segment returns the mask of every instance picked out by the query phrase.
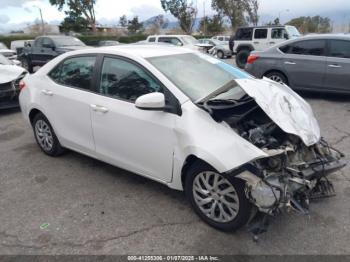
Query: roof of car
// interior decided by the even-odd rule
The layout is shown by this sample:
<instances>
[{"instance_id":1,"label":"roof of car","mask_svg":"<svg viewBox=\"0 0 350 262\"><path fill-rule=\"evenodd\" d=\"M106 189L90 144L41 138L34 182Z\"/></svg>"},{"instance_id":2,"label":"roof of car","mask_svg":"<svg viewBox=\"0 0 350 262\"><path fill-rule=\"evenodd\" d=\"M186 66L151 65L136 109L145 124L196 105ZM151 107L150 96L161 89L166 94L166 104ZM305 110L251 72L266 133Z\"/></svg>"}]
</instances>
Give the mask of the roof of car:
<instances>
[{"instance_id":1,"label":"roof of car","mask_svg":"<svg viewBox=\"0 0 350 262\"><path fill-rule=\"evenodd\" d=\"M341 39L350 40L350 34L344 34L338 33L340 34L311 34L300 37L303 39ZM296 38L299 39L301 38Z\"/></svg>"},{"instance_id":2,"label":"roof of car","mask_svg":"<svg viewBox=\"0 0 350 262\"><path fill-rule=\"evenodd\" d=\"M192 35L151 35L148 37L185 37L190 36Z\"/></svg>"},{"instance_id":3,"label":"roof of car","mask_svg":"<svg viewBox=\"0 0 350 262\"><path fill-rule=\"evenodd\" d=\"M245 26L241 27L240 27L236 30L241 29L250 29L259 28L257 29L264 28L277 28L275 27L280 28L282 28L287 26L289 25L274 25L268 26L269 25L265 26L248 26L244 27Z\"/></svg>"},{"instance_id":4,"label":"roof of car","mask_svg":"<svg viewBox=\"0 0 350 262\"><path fill-rule=\"evenodd\" d=\"M136 56L144 58L162 56L174 55L179 54L191 53L195 52L195 51L181 47L170 45L146 44L126 44L128 45L108 46L90 49L86 49L70 52L71 54L75 53L76 54L100 53L115 54L117 55L121 53L132 56Z\"/></svg>"}]
</instances>

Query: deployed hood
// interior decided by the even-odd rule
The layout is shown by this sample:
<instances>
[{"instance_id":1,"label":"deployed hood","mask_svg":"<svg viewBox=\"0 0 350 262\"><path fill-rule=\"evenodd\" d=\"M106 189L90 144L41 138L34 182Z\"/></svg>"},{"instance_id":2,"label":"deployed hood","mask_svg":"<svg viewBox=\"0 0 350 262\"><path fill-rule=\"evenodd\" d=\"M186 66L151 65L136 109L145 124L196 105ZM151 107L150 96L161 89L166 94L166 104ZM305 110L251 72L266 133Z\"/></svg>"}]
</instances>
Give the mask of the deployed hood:
<instances>
[{"instance_id":1,"label":"deployed hood","mask_svg":"<svg viewBox=\"0 0 350 262\"><path fill-rule=\"evenodd\" d=\"M317 143L320 139L320 131L318 123L309 104L287 86L279 84L271 80L265 78L261 80L250 78L244 79L236 79L236 81L239 85L248 95L254 99L259 106L284 132L295 135L301 138L305 145L309 146Z\"/></svg>"},{"instance_id":2,"label":"deployed hood","mask_svg":"<svg viewBox=\"0 0 350 262\"><path fill-rule=\"evenodd\" d=\"M26 71L24 68L14 65L0 65L0 84L10 82L16 79L23 73Z\"/></svg>"}]
</instances>

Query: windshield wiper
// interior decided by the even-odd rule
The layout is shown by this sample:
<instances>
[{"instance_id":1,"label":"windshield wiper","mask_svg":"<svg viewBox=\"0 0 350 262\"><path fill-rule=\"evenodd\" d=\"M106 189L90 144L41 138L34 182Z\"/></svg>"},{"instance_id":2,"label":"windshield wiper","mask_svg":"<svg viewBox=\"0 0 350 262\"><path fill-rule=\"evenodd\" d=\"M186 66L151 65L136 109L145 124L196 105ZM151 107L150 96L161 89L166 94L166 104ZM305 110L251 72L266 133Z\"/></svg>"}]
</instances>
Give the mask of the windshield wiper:
<instances>
[{"instance_id":1,"label":"windshield wiper","mask_svg":"<svg viewBox=\"0 0 350 262\"><path fill-rule=\"evenodd\" d=\"M237 86L237 84L235 80L231 80L226 84L219 88L214 91L206 96L197 100L196 103L203 103L222 94L227 92L233 88Z\"/></svg>"}]
</instances>

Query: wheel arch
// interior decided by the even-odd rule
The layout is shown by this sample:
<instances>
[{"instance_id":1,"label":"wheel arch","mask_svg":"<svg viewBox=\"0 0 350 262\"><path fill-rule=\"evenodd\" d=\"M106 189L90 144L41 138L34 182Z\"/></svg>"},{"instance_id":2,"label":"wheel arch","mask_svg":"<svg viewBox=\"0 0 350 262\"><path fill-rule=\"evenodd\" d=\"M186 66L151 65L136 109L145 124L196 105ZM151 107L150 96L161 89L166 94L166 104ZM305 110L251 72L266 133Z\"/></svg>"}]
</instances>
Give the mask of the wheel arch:
<instances>
[{"instance_id":1,"label":"wheel arch","mask_svg":"<svg viewBox=\"0 0 350 262\"><path fill-rule=\"evenodd\" d=\"M241 44L240 46L239 44L236 50L237 54L238 53L242 50L247 50L251 51L249 52L254 51L254 47L252 45L248 44Z\"/></svg>"},{"instance_id":2,"label":"wheel arch","mask_svg":"<svg viewBox=\"0 0 350 262\"><path fill-rule=\"evenodd\" d=\"M42 111L36 108L32 108L30 111L28 116L29 118L30 123L33 124L33 121L36 115L38 115L40 113L44 115L45 115Z\"/></svg>"},{"instance_id":3,"label":"wheel arch","mask_svg":"<svg viewBox=\"0 0 350 262\"><path fill-rule=\"evenodd\" d=\"M288 75L284 72L282 71L284 70L276 69L271 69L267 70L267 71L263 73L262 77L263 77L273 72L276 72L281 74L285 77L287 81L287 85L291 84L289 82L289 80Z\"/></svg>"}]
</instances>

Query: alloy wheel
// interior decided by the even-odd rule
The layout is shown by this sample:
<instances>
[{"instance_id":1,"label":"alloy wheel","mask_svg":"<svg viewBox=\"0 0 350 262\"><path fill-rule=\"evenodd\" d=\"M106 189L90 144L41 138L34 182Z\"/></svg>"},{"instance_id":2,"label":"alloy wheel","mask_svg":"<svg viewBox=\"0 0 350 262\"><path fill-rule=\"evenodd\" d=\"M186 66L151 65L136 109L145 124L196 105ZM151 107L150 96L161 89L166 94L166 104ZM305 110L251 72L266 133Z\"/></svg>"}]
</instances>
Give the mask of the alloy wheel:
<instances>
[{"instance_id":1,"label":"alloy wheel","mask_svg":"<svg viewBox=\"0 0 350 262\"><path fill-rule=\"evenodd\" d=\"M284 82L282 78L280 76L276 75L271 75L269 78L274 81L281 84L284 84Z\"/></svg>"},{"instance_id":2,"label":"alloy wheel","mask_svg":"<svg viewBox=\"0 0 350 262\"><path fill-rule=\"evenodd\" d=\"M50 126L43 120L39 119L35 124L35 134L37 138L39 145L41 146L44 151L48 151L52 150L54 142L53 137Z\"/></svg>"},{"instance_id":3,"label":"alloy wheel","mask_svg":"<svg viewBox=\"0 0 350 262\"><path fill-rule=\"evenodd\" d=\"M193 181L193 187L192 191L195 202L198 207L202 213L206 215L210 219L222 223L226 223L232 221L237 216L239 208L239 201L236 190L228 180L221 175L215 172L210 171L206 171L198 174Z\"/></svg>"}]
</instances>

